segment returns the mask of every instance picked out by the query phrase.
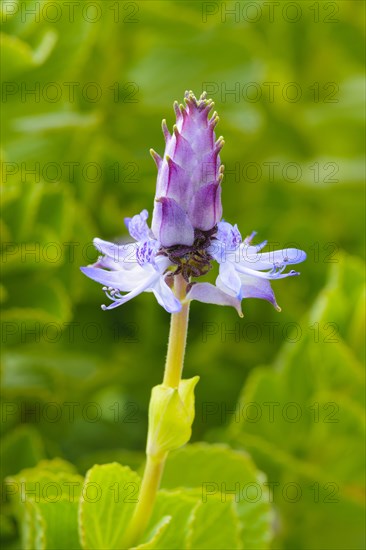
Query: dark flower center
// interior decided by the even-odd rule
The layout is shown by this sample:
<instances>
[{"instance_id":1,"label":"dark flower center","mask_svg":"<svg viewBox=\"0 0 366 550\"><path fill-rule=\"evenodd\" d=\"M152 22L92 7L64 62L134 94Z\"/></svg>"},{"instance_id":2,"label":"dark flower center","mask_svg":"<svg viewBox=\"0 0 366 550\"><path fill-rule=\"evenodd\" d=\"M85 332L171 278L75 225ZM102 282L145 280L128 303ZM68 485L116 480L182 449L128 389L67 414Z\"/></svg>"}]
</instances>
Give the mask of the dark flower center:
<instances>
[{"instance_id":1,"label":"dark flower center","mask_svg":"<svg viewBox=\"0 0 366 550\"><path fill-rule=\"evenodd\" d=\"M172 263L176 265L176 270L171 274L176 275L181 274L188 283L191 277L198 277L210 272L212 257L207 250L210 246L217 232L217 224L210 231L203 231L199 229L194 230L195 239L192 246L176 245L161 249L158 254L168 256Z\"/></svg>"}]
</instances>

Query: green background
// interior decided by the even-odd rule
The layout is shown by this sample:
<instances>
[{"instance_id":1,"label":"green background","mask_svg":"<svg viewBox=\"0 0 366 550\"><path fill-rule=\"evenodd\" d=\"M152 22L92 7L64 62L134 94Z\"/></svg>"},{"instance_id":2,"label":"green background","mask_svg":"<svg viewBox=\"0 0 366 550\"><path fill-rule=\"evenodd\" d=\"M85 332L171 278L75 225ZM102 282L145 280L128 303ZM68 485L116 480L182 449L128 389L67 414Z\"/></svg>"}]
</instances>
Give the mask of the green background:
<instances>
[{"instance_id":1,"label":"green background","mask_svg":"<svg viewBox=\"0 0 366 550\"><path fill-rule=\"evenodd\" d=\"M152 212L156 173L148 148L163 152L161 118L173 125L172 100L182 101L186 88L198 94L207 89L221 118L216 132L226 138L221 157L227 172L223 185L224 218L238 225L244 237L253 230L278 249L295 243L309 254L299 277L273 284L282 313L277 313L270 304L256 300L243 301L244 320L232 310L193 302L185 371L187 377L200 375L193 440L222 441L249 452L271 481L280 483L273 502L276 513L274 548L304 549L363 548L363 435L362 348L363 244L363 48L364 10L360 1L277 3L259 2L211 3L171 1L112 2L103 1L75 4L73 18L66 2L3 2L2 84L3 276L2 296L3 360L3 476L13 474L45 457L61 456L76 464L81 473L96 462L116 460L135 466L142 462L147 426L147 408L151 387L161 381L170 317L148 293L109 313L99 309L105 298L101 288L78 271L97 257L90 244L96 235L107 240L127 237L123 219L146 208ZM15 542L16 528L5 510L3 537L9 547ZM280 493L286 483L297 483L303 494L295 503ZM267 402L277 402L271 422ZM39 20L25 10L34 7L40 12ZM235 7L235 15L224 12Z\"/></svg>"}]
</instances>

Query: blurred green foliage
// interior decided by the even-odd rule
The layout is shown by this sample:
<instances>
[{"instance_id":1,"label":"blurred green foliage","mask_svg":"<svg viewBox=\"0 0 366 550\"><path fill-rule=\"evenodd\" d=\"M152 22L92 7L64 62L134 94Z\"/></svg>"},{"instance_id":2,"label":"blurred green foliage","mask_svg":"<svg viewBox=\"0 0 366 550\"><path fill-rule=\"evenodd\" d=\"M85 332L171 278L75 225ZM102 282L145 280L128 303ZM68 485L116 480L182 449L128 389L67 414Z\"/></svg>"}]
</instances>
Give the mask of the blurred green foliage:
<instances>
[{"instance_id":1,"label":"blurred green foliage","mask_svg":"<svg viewBox=\"0 0 366 550\"><path fill-rule=\"evenodd\" d=\"M268 548L272 530L271 525L272 515L263 475L245 453L235 451L223 445L194 444L174 452L168 458L162 486L158 493L152 516L136 549L167 550L186 548L204 550L225 548L240 549L247 546L254 550ZM44 548L57 550L61 548L97 550L104 548L119 550L126 547L122 542L136 504L139 486L141 482L139 475L128 467L114 462L109 464L95 465L88 471L84 481L71 464L59 459L41 461L36 467L22 470L18 475L7 478L7 489L20 525L22 548ZM242 482L255 489L250 504L219 488L236 482L239 476ZM258 487L261 491L260 497L255 493ZM202 483L202 479L217 480Z\"/></svg>"},{"instance_id":2,"label":"blurred green foliage","mask_svg":"<svg viewBox=\"0 0 366 550\"><path fill-rule=\"evenodd\" d=\"M278 507L286 531L288 547L303 548L362 548L363 536L365 464L364 434L365 430L365 401L362 339L365 331L364 320L359 304L364 302L365 289L362 264L352 258L343 257L333 268L327 284L303 319L304 323L315 331L295 343L286 343L270 368L257 367L250 375L238 402L241 417L236 416L229 429L229 441L235 445L243 446L251 452L257 463L277 485L273 485L273 500ZM290 487L291 493L283 492L283 487ZM334 327L339 327L339 332L335 335ZM259 416L258 411L267 411Z\"/></svg>"},{"instance_id":3,"label":"blurred green foliage","mask_svg":"<svg viewBox=\"0 0 366 550\"><path fill-rule=\"evenodd\" d=\"M99 310L105 298L99 285L83 277L78 268L97 258L90 241L96 236L111 240L127 236L122 219L146 208L152 211L156 171L148 152L150 146L162 153L161 118L173 123L172 100L181 100L186 89L210 91L220 116L218 131L227 141L221 156L226 168L223 197L225 219L238 224L244 236L253 230L279 249L293 242L309 253L300 278L274 283L277 300L284 310L279 315L269 304L249 299L244 304L244 321L228 309L193 303L185 377L200 375L193 440L229 441L235 447L248 450L271 481L299 483L306 494L298 503L273 501L278 514L274 547L293 549L363 548L362 493L362 443L363 275L363 98L363 2L298 2L300 16L276 6L272 22L267 2L257 1L257 13L245 3L208 3L185 1L92 2L75 3L73 18L66 2L2 2L2 241L2 314L3 370L2 475L7 476L35 466L40 459L60 456L74 463L82 474L96 462L118 461L136 468L141 464L146 434L148 401L151 387L161 381L169 317L147 294L112 312ZM246 402L296 402L305 413L299 423L290 423L275 415L275 422L231 422L236 399ZM316 502L307 485L334 483L338 488L339 503ZM2 519L4 538L10 549L18 530L6 509ZM327 403L336 403L338 423L326 423L323 416ZM320 406L320 422L314 419L314 402ZM235 5L241 9L233 16L224 12Z\"/></svg>"}]
</instances>

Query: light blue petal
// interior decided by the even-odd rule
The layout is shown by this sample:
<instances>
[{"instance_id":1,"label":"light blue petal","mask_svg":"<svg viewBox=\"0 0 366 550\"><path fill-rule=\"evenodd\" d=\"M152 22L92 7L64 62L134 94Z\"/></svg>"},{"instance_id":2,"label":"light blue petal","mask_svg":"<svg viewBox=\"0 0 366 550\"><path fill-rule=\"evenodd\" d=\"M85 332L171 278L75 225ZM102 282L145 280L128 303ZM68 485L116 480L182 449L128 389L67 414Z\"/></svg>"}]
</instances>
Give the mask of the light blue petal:
<instances>
[{"instance_id":1,"label":"light blue petal","mask_svg":"<svg viewBox=\"0 0 366 550\"><path fill-rule=\"evenodd\" d=\"M248 245L244 243L240 246L240 250L244 249L246 251L241 254L245 257L246 256L253 255L257 255L259 251L261 251L268 243L269 242L266 240L256 245Z\"/></svg>"},{"instance_id":2,"label":"light blue petal","mask_svg":"<svg viewBox=\"0 0 366 550\"><path fill-rule=\"evenodd\" d=\"M164 276L161 276L156 282L154 286L151 289L155 296L158 302L167 312L172 313L176 313L180 311L182 307L180 300L176 297L170 287L166 284Z\"/></svg>"},{"instance_id":3,"label":"light blue petal","mask_svg":"<svg viewBox=\"0 0 366 550\"><path fill-rule=\"evenodd\" d=\"M147 264L151 264L154 265L155 261L156 254L161 246L158 241L150 239L146 241L140 242L137 249L136 253L136 257L138 262L141 267Z\"/></svg>"},{"instance_id":4,"label":"light blue petal","mask_svg":"<svg viewBox=\"0 0 366 550\"><path fill-rule=\"evenodd\" d=\"M266 271L268 272L259 271L246 267L241 264L237 264L235 265L237 273L253 276L260 279L269 279L274 280L286 278L290 276L296 276L300 274L300 273L293 270L287 273L283 273L279 271Z\"/></svg>"},{"instance_id":5,"label":"light blue petal","mask_svg":"<svg viewBox=\"0 0 366 550\"><path fill-rule=\"evenodd\" d=\"M242 275L241 278L242 287L241 290L241 298L257 298L266 300L273 304L274 307L279 311L281 310L276 301L274 293L268 280L258 278L244 275Z\"/></svg>"},{"instance_id":6,"label":"light blue petal","mask_svg":"<svg viewBox=\"0 0 366 550\"><path fill-rule=\"evenodd\" d=\"M233 292L237 296L239 296L241 288L241 280L239 275L235 269L235 264L229 261L227 261L220 264L219 272L220 278L225 286Z\"/></svg>"},{"instance_id":7,"label":"light blue petal","mask_svg":"<svg viewBox=\"0 0 366 550\"><path fill-rule=\"evenodd\" d=\"M306 260L306 253L299 249L291 248L280 250L263 253L258 253L255 251L249 250L255 247L249 247L241 246L239 250L240 254L238 254L238 263L243 267L247 267L256 270L265 270L272 269L274 265L280 266L297 264Z\"/></svg>"},{"instance_id":8,"label":"light blue petal","mask_svg":"<svg viewBox=\"0 0 366 550\"><path fill-rule=\"evenodd\" d=\"M146 222L148 216L148 212L145 208L141 213L136 215L131 218L125 218L125 222L129 232L132 237L137 241L144 241L149 239L150 235L150 230Z\"/></svg>"},{"instance_id":9,"label":"light blue petal","mask_svg":"<svg viewBox=\"0 0 366 550\"><path fill-rule=\"evenodd\" d=\"M239 246L242 241L242 238L239 230L236 224L234 226L227 222L221 220L218 225L217 239L224 244L226 250L235 250Z\"/></svg>"},{"instance_id":10,"label":"light blue petal","mask_svg":"<svg viewBox=\"0 0 366 550\"><path fill-rule=\"evenodd\" d=\"M195 283L190 290L187 295L187 300L196 300L205 303L220 305L225 305L234 307L238 313L240 317L244 317L241 310L241 300L225 292L221 289L209 283L205 282L206 283Z\"/></svg>"},{"instance_id":11,"label":"light blue petal","mask_svg":"<svg viewBox=\"0 0 366 550\"><path fill-rule=\"evenodd\" d=\"M98 251L102 254L107 256L113 260L117 265L123 263L137 263L136 256L137 243L132 243L120 244L120 245L113 243L97 238L93 240L94 245Z\"/></svg>"},{"instance_id":12,"label":"light blue petal","mask_svg":"<svg viewBox=\"0 0 366 550\"><path fill-rule=\"evenodd\" d=\"M156 281L160 276L158 272L154 271L156 272L151 276L146 278L141 284L137 286L132 290L123 296L117 295L116 299L112 298L113 302L108 306L103 305L101 309L106 310L112 309L129 301L141 293L150 289L155 285Z\"/></svg>"},{"instance_id":13,"label":"light blue petal","mask_svg":"<svg viewBox=\"0 0 366 550\"><path fill-rule=\"evenodd\" d=\"M109 287L123 291L131 291L135 288L151 278L154 272L158 277L159 273L155 271L148 271L136 264L136 268L131 270L106 271L106 270L96 267L80 267L81 271L87 276L93 280L108 287Z\"/></svg>"}]
</instances>

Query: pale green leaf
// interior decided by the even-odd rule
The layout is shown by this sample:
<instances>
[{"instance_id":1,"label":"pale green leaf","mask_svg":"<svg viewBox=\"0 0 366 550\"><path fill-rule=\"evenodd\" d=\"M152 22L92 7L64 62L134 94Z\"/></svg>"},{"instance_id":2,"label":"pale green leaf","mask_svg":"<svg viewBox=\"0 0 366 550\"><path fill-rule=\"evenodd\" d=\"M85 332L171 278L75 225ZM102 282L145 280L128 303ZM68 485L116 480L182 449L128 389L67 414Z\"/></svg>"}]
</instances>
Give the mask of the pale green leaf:
<instances>
[{"instance_id":1,"label":"pale green leaf","mask_svg":"<svg viewBox=\"0 0 366 550\"><path fill-rule=\"evenodd\" d=\"M61 548L79 549L81 547L78 541L78 507L80 495L83 485L83 478L75 473L72 465L61 459L56 459L49 461L41 461L36 467L23 470L16 475L7 478L6 493L10 498L14 512L21 524L21 533L22 545L25 549L34 550L57 550Z\"/></svg>"},{"instance_id":2,"label":"pale green leaf","mask_svg":"<svg viewBox=\"0 0 366 550\"><path fill-rule=\"evenodd\" d=\"M189 528L187 540L187 548L190 550L218 550L237 549L244 548L240 540L240 524L233 500L230 496L224 500L219 497L201 503L192 516Z\"/></svg>"},{"instance_id":3,"label":"pale green leaf","mask_svg":"<svg viewBox=\"0 0 366 550\"><path fill-rule=\"evenodd\" d=\"M156 530L156 526L163 520L164 528L159 527L159 537L155 535L156 541L151 548L157 548L160 550L169 550L185 548L189 519L199 503L198 497L187 494L182 490L176 491L167 491L163 490L159 491L151 520L142 541L149 541L151 534L151 530Z\"/></svg>"},{"instance_id":4,"label":"pale green leaf","mask_svg":"<svg viewBox=\"0 0 366 550\"><path fill-rule=\"evenodd\" d=\"M116 463L101 465L96 465L87 472L80 504L79 523L79 530L82 546L85 550L107 550L120 549L124 534L137 502L140 480L139 476L129 468Z\"/></svg>"},{"instance_id":5,"label":"pale green leaf","mask_svg":"<svg viewBox=\"0 0 366 550\"><path fill-rule=\"evenodd\" d=\"M60 548L70 550L77 550L81 549L78 533L78 501L64 497L54 502L46 502L43 500L37 503L33 503L38 511L43 521L44 527L46 546L47 550L60 550Z\"/></svg>"},{"instance_id":6,"label":"pale green leaf","mask_svg":"<svg viewBox=\"0 0 366 550\"><path fill-rule=\"evenodd\" d=\"M208 502L222 493L224 502L227 495L234 494L235 498L235 506L241 521L241 538L244 545L248 545L252 548L262 549L268 547L272 530L271 526L272 518L271 510L268 500L268 491L265 485L265 476L257 469L247 453L235 451L224 445L192 444L172 453L168 458L161 486L168 488L180 487L199 488L201 501Z\"/></svg>"}]
</instances>

